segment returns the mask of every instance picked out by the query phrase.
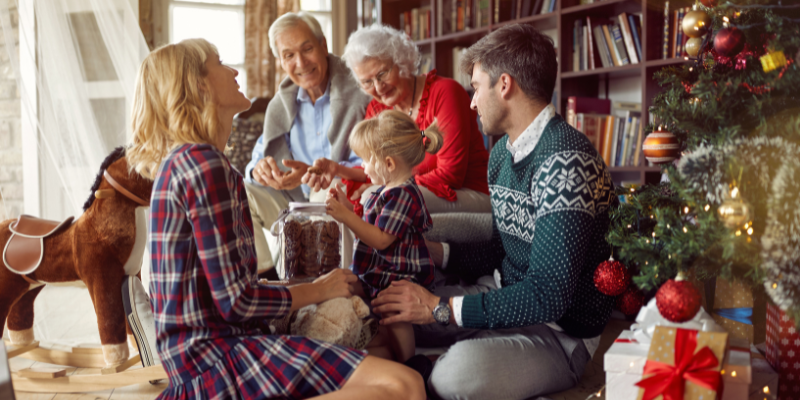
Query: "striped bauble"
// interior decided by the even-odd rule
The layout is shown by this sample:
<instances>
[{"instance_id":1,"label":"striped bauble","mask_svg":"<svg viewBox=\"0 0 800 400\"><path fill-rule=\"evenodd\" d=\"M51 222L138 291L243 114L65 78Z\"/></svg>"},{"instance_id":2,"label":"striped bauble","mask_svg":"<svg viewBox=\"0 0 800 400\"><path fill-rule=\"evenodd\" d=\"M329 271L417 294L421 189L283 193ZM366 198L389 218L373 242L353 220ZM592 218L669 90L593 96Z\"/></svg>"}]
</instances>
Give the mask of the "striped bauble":
<instances>
[{"instance_id":1,"label":"striped bauble","mask_svg":"<svg viewBox=\"0 0 800 400\"><path fill-rule=\"evenodd\" d=\"M643 151L645 156L648 161L654 164L664 164L672 161L679 157L680 153L680 145L676 136L669 132L661 130L658 130L649 134L645 139L643 145Z\"/></svg>"}]
</instances>

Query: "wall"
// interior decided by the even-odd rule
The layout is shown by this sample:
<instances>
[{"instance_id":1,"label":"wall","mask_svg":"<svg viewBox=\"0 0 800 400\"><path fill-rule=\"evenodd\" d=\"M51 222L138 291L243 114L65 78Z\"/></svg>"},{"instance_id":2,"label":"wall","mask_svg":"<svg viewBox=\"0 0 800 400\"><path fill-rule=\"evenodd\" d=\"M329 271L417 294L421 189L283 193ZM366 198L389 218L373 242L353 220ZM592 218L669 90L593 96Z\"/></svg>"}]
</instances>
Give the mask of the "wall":
<instances>
[{"instance_id":1,"label":"wall","mask_svg":"<svg viewBox=\"0 0 800 400\"><path fill-rule=\"evenodd\" d=\"M15 218L23 212L22 158L21 122L21 110L20 95L11 63L2 29L0 29L0 220ZM10 19L14 36L13 41L15 48L10 50L19 55L19 40L18 27L19 15L14 2L9 2Z\"/></svg>"}]
</instances>

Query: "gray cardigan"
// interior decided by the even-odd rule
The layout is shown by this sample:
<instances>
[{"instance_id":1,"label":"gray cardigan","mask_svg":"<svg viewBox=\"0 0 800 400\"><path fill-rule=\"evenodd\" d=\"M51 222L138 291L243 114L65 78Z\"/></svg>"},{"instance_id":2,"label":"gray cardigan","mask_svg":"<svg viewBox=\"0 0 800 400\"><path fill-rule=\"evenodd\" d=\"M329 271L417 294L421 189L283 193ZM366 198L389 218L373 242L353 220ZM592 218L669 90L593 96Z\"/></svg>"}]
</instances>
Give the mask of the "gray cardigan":
<instances>
[{"instance_id":1,"label":"gray cardigan","mask_svg":"<svg viewBox=\"0 0 800 400\"><path fill-rule=\"evenodd\" d=\"M361 90L351 75L350 71L342 60L333 54L327 56L330 85L330 109L332 122L327 137L331 146L331 159L336 162L348 160L351 151L348 144L349 134L353 127L364 118L366 106L372 98ZM286 140L297 115L297 95L300 88L287 77L281 83L277 94L270 102L266 110L263 135L259 140L261 147L257 144L253 151L253 156L245 171L247 181L255 183L250 177L251 172L258 160L271 155L282 169L286 170L281 161L285 159L293 159ZM296 199L303 198L302 188L298 187L289 192L291 197Z\"/></svg>"}]
</instances>

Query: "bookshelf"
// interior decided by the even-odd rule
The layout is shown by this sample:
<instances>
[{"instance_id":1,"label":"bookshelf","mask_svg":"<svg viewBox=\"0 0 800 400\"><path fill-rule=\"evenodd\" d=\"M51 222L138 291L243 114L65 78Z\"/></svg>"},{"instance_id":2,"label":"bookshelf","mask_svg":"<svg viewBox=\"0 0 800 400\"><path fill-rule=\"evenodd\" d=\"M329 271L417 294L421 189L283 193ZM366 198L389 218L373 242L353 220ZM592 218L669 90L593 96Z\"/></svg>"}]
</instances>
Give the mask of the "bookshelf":
<instances>
[{"instance_id":1,"label":"bookshelf","mask_svg":"<svg viewBox=\"0 0 800 400\"><path fill-rule=\"evenodd\" d=\"M508 13L500 13L497 20L493 12L497 6L506 6L521 0L488 0L490 13L487 25L455 32L444 29L440 36L437 23L445 19L438 16L448 4L452 4L453 0L358 0L359 26L375 23L383 23L402 30L401 21L405 12L410 12L414 9L430 9L429 28L430 37L414 40L424 57L430 57L430 69L436 69L439 75L454 78L453 64L453 48L468 47L490 32L506 24L517 23L529 24L554 38L559 64L559 73L556 84L555 105L559 114L566 116L567 98L571 96L615 99L617 88L634 83L634 88L626 87L623 101L633 101L641 103L641 119L645 125L649 118L648 111L655 97L661 90L652 75L665 66L679 65L688 61L681 57L662 59L665 0L596 0L589 4L580 4L582 0L556 0L552 12L541 14L534 10L534 15L518 18L509 18ZM610 20L623 13L641 15L640 39L642 60L637 63L603 68L598 61L595 69L573 71L573 27L576 20L586 20L587 16L600 21ZM639 166L610 167L612 177L617 184L622 182L657 183L662 175L658 166L648 166L641 153ZM691 7L692 0L669 0L670 10L680 7ZM473 0L477 5L482 0Z\"/></svg>"}]
</instances>

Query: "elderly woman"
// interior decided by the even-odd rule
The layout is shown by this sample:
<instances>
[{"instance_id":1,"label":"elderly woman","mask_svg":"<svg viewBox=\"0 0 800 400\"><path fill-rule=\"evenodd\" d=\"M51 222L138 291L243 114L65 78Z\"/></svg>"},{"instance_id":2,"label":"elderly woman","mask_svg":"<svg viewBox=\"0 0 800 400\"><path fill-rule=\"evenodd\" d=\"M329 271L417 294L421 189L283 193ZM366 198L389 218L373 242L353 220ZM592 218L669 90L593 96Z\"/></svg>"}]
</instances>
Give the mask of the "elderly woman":
<instances>
[{"instance_id":1,"label":"elderly woman","mask_svg":"<svg viewBox=\"0 0 800 400\"><path fill-rule=\"evenodd\" d=\"M127 152L129 163L142 175L154 180L151 204L150 245L151 251L151 299L156 322L157 350L169 377L169 385L159 399L208 399L319 398L329 399L424 398L424 385L418 374L405 366L364 354L359 351L302 337L265 335L258 330L259 320L282 317L294 310L340 296L350 296L355 277L349 270L337 269L311 283L287 287L257 281L253 226L242 176L235 171L222 151L229 138L234 115L249 108L251 104L238 89L236 70L222 64L215 47L203 39L193 39L156 49L143 61L136 84L133 114L133 140Z\"/></svg>"},{"instance_id":2,"label":"elderly woman","mask_svg":"<svg viewBox=\"0 0 800 400\"><path fill-rule=\"evenodd\" d=\"M429 213L454 212L491 212L487 179L488 153L477 125L477 114L469 108L470 99L464 88L451 79L438 76L434 70L424 75L416 75L420 59L419 51L404 33L387 26L373 25L358 30L351 35L342 57L363 91L373 97L367 108L365 119L372 118L384 110L393 109L406 113L414 119L422 131L436 120L444 135L443 147L436 155L428 154L423 162L414 169L416 182L420 187ZM322 170L320 175L308 174L302 178L310 184L325 187L330 180L330 175L338 175L348 180L364 182L366 178L361 172L326 160L319 160L314 164ZM365 188L354 190L354 186L348 184L348 195L359 195Z\"/></svg>"}]
</instances>

